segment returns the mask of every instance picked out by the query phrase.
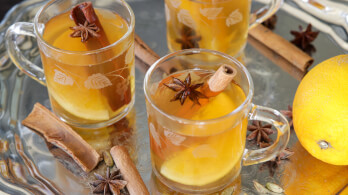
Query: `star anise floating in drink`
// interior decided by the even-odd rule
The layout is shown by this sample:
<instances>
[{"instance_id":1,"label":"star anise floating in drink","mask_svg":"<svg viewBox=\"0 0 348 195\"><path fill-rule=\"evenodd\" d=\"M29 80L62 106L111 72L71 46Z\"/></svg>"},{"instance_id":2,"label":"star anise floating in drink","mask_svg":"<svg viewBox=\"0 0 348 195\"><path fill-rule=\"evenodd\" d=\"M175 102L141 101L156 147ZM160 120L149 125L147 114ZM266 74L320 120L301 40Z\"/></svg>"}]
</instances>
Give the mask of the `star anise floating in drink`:
<instances>
[{"instance_id":1,"label":"star anise floating in drink","mask_svg":"<svg viewBox=\"0 0 348 195\"><path fill-rule=\"evenodd\" d=\"M164 83L165 86L174 91L177 92L174 96L170 101L174 101L179 100L181 104L182 106L188 96L190 100L191 100L196 104L200 105L199 101L199 98L207 98L205 95L198 91L196 89L202 86L203 86L204 83L202 83L191 85L191 77L190 72L185 79L186 80L182 81L180 79L173 77L172 78L172 83L166 84Z\"/></svg>"},{"instance_id":2,"label":"star anise floating in drink","mask_svg":"<svg viewBox=\"0 0 348 195\"><path fill-rule=\"evenodd\" d=\"M252 125L248 125L247 130L252 132L247 136L247 140L256 140L257 145L262 148L270 146L270 142L272 141L269 137L269 135L273 134L272 125L270 124L262 125L262 122L260 121L253 121Z\"/></svg>"},{"instance_id":3,"label":"star anise floating in drink","mask_svg":"<svg viewBox=\"0 0 348 195\"><path fill-rule=\"evenodd\" d=\"M181 31L181 38L179 39L177 39L174 41L180 44L181 44L181 49L199 48L199 44L197 43L201 40L201 36L197 35L196 34L195 30L185 25L184 25Z\"/></svg>"},{"instance_id":4,"label":"star anise floating in drink","mask_svg":"<svg viewBox=\"0 0 348 195\"><path fill-rule=\"evenodd\" d=\"M293 119L292 106L288 105L288 110L281 110L280 112L288 118L290 119L289 122L290 129L292 126L293 128Z\"/></svg>"},{"instance_id":5,"label":"star anise floating in drink","mask_svg":"<svg viewBox=\"0 0 348 195\"><path fill-rule=\"evenodd\" d=\"M100 35L98 34L99 30L99 28L94 24L89 24L88 21L84 21L86 22L82 25L82 24L77 25L79 26L70 27L70 29L74 31L70 36L74 38L78 38L81 37L81 42L86 42L89 38L90 37L99 37Z\"/></svg>"},{"instance_id":6,"label":"star anise floating in drink","mask_svg":"<svg viewBox=\"0 0 348 195\"><path fill-rule=\"evenodd\" d=\"M124 195L128 194L128 192L125 188L127 184L127 181L123 180L119 169L110 174L110 170L108 166L105 178L104 177L94 172L94 176L98 179L91 183L91 185L96 188L94 188L93 193L96 194L105 194L120 195Z\"/></svg>"},{"instance_id":7,"label":"star anise floating in drink","mask_svg":"<svg viewBox=\"0 0 348 195\"><path fill-rule=\"evenodd\" d=\"M319 31L312 31L312 25L310 24L309 23L306 29L307 30L303 30L302 26L299 26L299 30L301 31L291 31L291 34L296 37L291 41L291 42L302 50L310 55L311 55L311 53L316 51L315 47L310 43L313 42L315 40L319 33Z\"/></svg>"}]
</instances>

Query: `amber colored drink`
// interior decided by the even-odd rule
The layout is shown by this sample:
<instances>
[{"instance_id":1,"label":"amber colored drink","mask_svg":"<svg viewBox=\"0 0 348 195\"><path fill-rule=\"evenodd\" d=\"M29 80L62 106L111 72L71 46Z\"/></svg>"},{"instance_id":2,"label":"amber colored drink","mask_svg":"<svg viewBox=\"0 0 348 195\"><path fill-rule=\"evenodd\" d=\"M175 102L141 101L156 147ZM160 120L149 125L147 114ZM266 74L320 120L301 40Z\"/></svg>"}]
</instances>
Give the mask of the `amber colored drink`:
<instances>
[{"instance_id":1,"label":"amber colored drink","mask_svg":"<svg viewBox=\"0 0 348 195\"><path fill-rule=\"evenodd\" d=\"M43 35L44 40L49 44L61 50L66 51L51 56L49 52L41 51L42 61L44 65L44 69L52 107L55 112L63 119L73 124L78 123L86 124L107 121L111 120L125 110L134 100L134 46L133 35L122 39L130 27L124 19L117 14L107 10L101 9L96 9L96 13L102 26L108 41L111 44L118 42L116 46L105 49L105 45L101 45L97 38L91 38L86 42L82 43L80 38L73 38L69 36L73 32L69 27L76 26L73 20L70 19L69 12L58 15L54 17L46 23ZM70 54L69 51L75 52L76 55ZM88 50L90 55L83 55L84 53L88 54Z\"/></svg>"},{"instance_id":2,"label":"amber colored drink","mask_svg":"<svg viewBox=\"0 0 348 195\"><path fill-rule=\"evenodd\" d=\"M199 126L194 126L184 122L180 124L171 122L167 118L156 112L154 108L148 104L148 116L152 162L156 175L163 179L174 186L181 186L200 189L208 189L212 186L220 186L228 184L238 176L241 168L241 159L244 151L247 121L247 117L240 118L236 120L232 117L228 124L225 120L216 122L212 125L206 124ZM217 96L206 99L199 99L200 105L194 104L188 97L182 106L179 101L170 101L176 93L162 83L171 83L173 76L183 81L190 72L192 84L202 83L206 83L212 74L212 71L198 70L184 70L186 71L178 72L163 79L158 85L154 85L154 92L152 96L153 103L161 110L169 115L191 120L207 121L225 116L233 111L245 101L246 97L242 89L236 84L232 83L222 92Z\"/></svg>"},{"instance_id":3,"label":"amber colored drink","mask_svg":"<svg viewBox=\"0 0 348 195\"><path fill-rule=\"evenodd\" d=\"M246 43L249 21L249 19L251 0L169 0L165 0L165 6L167 25L167 37L169 50L174 51L191 48L202 48L215 50L234 56L238 56Z\"/></svg>"}]
</instances>

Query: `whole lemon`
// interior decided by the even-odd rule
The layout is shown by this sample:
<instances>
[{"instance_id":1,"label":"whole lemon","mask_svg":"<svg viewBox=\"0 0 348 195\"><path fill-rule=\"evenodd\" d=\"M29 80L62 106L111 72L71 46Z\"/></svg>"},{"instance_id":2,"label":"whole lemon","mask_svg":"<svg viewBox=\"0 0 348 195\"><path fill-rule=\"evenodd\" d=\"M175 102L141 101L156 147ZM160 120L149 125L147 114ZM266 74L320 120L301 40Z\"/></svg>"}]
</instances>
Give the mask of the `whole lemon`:
<instances>
[{"instance_id":1,"label":"whole lemon","mask_svg":"<svg viewBox=\"0 0 348 195\"><path fill-rule=\"evenodd\" d=\"M296 92L293 104L293 121L296 134L300 142L309 153L315 157L327 163L337 165L348 165L348 55L340 55L329 59L319 64L310 71L302 80Z\"/></svg>"}]
</instances>

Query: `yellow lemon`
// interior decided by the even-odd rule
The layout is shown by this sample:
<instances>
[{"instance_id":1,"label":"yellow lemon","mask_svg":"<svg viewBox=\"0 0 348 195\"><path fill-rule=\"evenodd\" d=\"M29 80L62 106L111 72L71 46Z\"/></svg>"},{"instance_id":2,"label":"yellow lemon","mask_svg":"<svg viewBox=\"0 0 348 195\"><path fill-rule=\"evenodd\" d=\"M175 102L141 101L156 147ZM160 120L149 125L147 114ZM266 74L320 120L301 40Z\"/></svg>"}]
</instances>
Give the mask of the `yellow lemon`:
<instances>
[{"instance_id":1,"label":"yellow lemon","mask_svg":"<svg viewBox=\"0 0 348 195\"><path fill-rule=\"evenodd\" d=\"M319 64L308 73L301 82L297 90L293 104L293 113L294 129L299 140L305 149L313 156L327 163L337 165L348 165L348 77L348 55L340 55L327 60Z\"/></svg>"}]
</instances>

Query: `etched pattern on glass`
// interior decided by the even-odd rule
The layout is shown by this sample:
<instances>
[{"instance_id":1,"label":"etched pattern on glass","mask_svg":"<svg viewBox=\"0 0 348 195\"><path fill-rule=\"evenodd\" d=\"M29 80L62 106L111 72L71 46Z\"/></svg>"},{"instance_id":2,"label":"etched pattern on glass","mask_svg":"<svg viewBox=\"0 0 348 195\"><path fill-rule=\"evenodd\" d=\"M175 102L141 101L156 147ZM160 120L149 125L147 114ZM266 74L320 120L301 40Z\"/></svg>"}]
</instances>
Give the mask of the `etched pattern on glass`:
<instances>
[{"instance_id":1,"label":"etched pattern on glass","mask_svg":"<svg viewBox=\"0 0 348 195\"><path fill-rule=\"evenodd\" d=\"M88 79L84 82L84 86L88 89L101 89L112 85L111 81L104 75L100 73L96 73L98 74L94 74L88 77Z\"/></svg>"},{"instance_id":2,"label":"etched pattern on glass","mask_svg":"<svg viewBox=\"0 0 348 195\"><path fill-rule=\"evenodd\" d=\"M164 130L164 136L175 145L177 146L181 145L182 142L185 141L186 138L185 137L174 133L169 130Z\"/></svg>"},{"instance_id":3,"label":"etched pattern on glass","mask_svg":"<svg viewBox=\"0 0 348 195\"><path fill-rule=\"evenodd\" d=\"M55 69L54 81L62 85L73 85L74 82L73 79L64 73L60 71Z\"/></svg>"},{"instance_id":4,"label":"etched pattern on glass","mask_svg":"<svg viewBox=\"0 0 348 195\"><path fill-rule=\"evenodd\" d=\"M184 9L182 9L178 12L177 17L179 22L193 29L195 29L196 25L195 21L193 20L192 16L191 16L189 11Z\"/></svg>"},{"instance_id":5,"label":"etched pattern on glass","mask_svg":"<svg viewBox=\"0 0 348 195\"><path fill-rule=\"evenodd\" d=\"M227 18L226 21L226 25L229 27L242 21L243 19L243 17L239 10L240 9L238 9L234 10Z\"/></svg>"},{"instance_id":6,"label":"etched pattern on glass","mask_svg":"<svg viewBox=\"0 0 348 195\"><path fill-rule=\"evenodd\" d=\"M223 8L221 7L217 8L204 8L202 9L201 7L200 12L201 14L206 17L210 20L212 20L217 19L218 15L222 12Z\"/></svg>"}]
</instances>

